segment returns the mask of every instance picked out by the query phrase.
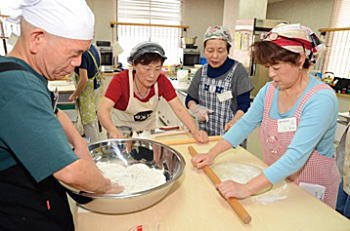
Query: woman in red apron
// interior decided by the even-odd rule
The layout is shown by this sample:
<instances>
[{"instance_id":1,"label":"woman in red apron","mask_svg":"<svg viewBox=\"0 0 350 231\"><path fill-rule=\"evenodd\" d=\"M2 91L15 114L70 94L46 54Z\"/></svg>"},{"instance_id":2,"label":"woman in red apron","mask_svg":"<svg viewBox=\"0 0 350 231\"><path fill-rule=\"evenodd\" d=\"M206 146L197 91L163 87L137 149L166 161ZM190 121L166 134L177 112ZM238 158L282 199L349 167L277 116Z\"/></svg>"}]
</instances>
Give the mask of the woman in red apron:
<instances>
[{"instance_id":1,"label":"woman in red apron","mask_svg":"<svg viewBox=\"0 0 350 231\"><path fill-rule=\"evenodd\" d=\"M245 184L241 184L231 181L226 181L216 187L226 197L245 198L286 178L291 180L334 208L339 182L339 174L336 167L333 145L338 109L336 97L331 88L308 74L307 72L311 64L315 62L315 55L322 46L316 36L309 28L296 24L280 24L263 37L261 41L254 43L252 54L257 62L268 67L272 82L268 83L261 89L256 97L250 110L225 134L224 139L211 149L207 155L200 155L192 159L192 163L199 168L211 163L217 155L233 146L237 146L254 128L260 125L260 139L263 150L263 161L270 166L262 173Z\"/></svg>"},{"instance_id":2,"label":"woman in red apron","mask_svg":"<svg viewBox=\"0 0 350 231\"><path fill-rule=\"evenodd\" d=\"M129 63L133 65L132 69L124 71L114 76L98 109L98 117L102 125L106 130L110 138L119 138L123 137L123 132L117 127L125 127L129 128L133 131L138 131L151 130L157 128L157 118L156 114L159 101L162 96L167 101L173 111L179 119L188 129L196 140L203 143L208 141L208 135L203 131L198 129L193 119L184 106L177 97L176 92L170 81L161 71L163 63L166 58L164 50L159 44L152 42L143 42L133 48L128 59ZM111 113L114 107L113 120Z\"/></svg>"}]
</instances>

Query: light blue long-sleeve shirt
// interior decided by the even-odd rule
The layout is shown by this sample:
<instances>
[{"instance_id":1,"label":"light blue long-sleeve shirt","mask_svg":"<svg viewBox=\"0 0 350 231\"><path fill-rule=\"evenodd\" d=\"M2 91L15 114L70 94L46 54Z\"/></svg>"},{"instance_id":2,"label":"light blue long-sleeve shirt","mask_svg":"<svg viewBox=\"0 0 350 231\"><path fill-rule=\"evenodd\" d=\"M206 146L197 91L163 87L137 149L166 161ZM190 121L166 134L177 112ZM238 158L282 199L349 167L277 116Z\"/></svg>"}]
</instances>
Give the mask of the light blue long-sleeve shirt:
<instances>
[{"instance_id":1,"label":"light blue long-sleeve shirt","mask_svg":"<svg viewBox=\"0 0 350 231\"><path fill-rule=\"evenodd\" d=\"M321 154L330 158L334 156L334 148L333 144L336 127L336 123L338 111L338 104L337 99L333 90L324 89L317 92L306 102L302 110L300 122L293 138L287 150L280 159L264 170L264 174L269 181L274 184L286 178L299 170L305 164L313 150L317 150ZM253 104L244 116L225 134L223 138L235 147L241 143L256 127L262 123L266 92L271 83L267 83L259 92L254 100ZM316 85L322 82L310 76L310 80L306 88L293 107L287 113L278 113L278 95L279 89L276 89L274 94L270 112L271 119L281 119L293 117L295 112L303 97Z\"/></svg>"}]
</instances>

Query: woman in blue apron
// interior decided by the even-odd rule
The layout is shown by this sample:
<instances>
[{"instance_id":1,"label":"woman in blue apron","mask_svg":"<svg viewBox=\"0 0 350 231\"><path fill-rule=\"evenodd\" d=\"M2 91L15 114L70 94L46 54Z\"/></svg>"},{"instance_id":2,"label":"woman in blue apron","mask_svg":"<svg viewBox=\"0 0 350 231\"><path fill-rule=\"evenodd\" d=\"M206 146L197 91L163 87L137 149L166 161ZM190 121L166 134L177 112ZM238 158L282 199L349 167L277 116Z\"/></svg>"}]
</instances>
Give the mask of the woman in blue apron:
<instances>
[{"instance_id":1,"label":"woman in blue apron","mask_svg":"<svg viewBox=\"0 0 350 231\"><path fill-rule=\"evenodd\" d=\"M186 105L199 122L200 128L206 131L210 135L223 135L225 131L231 127L248 109L250 105L250 91L254 88L242 64L235 60L228 57L232 41L230 33L227 29L221 26L210 26L204 35L204 54L209 64L203 65L196 73L189 88L186 100Z\"/></svg>"}]
</instances>

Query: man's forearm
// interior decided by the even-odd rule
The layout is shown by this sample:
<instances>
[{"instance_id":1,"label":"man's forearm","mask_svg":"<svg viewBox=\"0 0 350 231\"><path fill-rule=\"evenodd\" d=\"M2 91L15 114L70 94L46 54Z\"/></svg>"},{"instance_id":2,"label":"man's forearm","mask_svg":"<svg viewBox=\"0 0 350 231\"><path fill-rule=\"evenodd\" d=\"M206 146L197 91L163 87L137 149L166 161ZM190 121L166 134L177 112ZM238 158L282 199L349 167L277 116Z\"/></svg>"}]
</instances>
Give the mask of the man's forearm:
<instances>
[{"instance_id":1,"label":"man's forearm","mask_svg":"<svg viewBox=\"0 0 350 231\"><path fill-rule=\"evenodd\" d=\"M67 114L60 110L58 110L57 115L57 117L61 124L68 139L69 143L71 143L73 146L81 142L83 139L68 116L67 115Z\"/></svg>"},{"instance_id":2,"label":"man's forearm","mask_svg":"<svg viewBox=\"0 0 350 231\"><path fill-rule=\"evenodd\" d=\"M61 124L67 137L68 141L73 147L75 152L78 157L92 162L92 158L89 153L88 144L86 140L82 137L81 136L76 128L69 118L63 111L59 110L57 114L57 117Z\"/></svg>"}]
</instances>

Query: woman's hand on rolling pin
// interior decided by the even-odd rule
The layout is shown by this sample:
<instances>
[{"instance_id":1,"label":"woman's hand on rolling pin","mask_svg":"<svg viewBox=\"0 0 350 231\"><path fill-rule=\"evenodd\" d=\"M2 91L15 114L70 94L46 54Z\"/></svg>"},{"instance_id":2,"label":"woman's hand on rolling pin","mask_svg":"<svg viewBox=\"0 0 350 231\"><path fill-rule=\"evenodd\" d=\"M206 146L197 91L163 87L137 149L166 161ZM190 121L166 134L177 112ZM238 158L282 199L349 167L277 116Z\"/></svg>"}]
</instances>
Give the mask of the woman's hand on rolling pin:
<instances>
[{"instance_id":1,"label":"woman's hand on rolling pin","mask_svg":"<svg viewBox=\"0 0 350 231\"><path fill-rule=\"evenodd\" d=\"M197 130L192 133L194 134L192 134L194 139L200 143L205 143L209 142L208 136L206 132L202 130Z\"/></svg>"},{"instance_id":2,"label":"woman's hand on rolling pin","mask_svg":"<svg viewBox=\"0 0 350 231\"><path fill-rule=\"evenodd\" d=\"M201 168L205 166L209 165L214 161L215 157L214 157L209 154L199 154L195 156L194 156L191 160L193 166L197 168Z\"/></svg>"},{"instance_id":3,"label":"woman's hand on rolling pin","mask_svg":"<svg viewBox=\"0 0 350 231\"><path fill-rule=\"evenodd\" d=\"M242 184L235 182L231 180L226 180L228 181L224 181L220 184L216 185L217 190L227 199L231 197L238 198L242 199L248 197L252 194L249 189L247 185L248 184Z\"/></svg>"}]
</instances>

